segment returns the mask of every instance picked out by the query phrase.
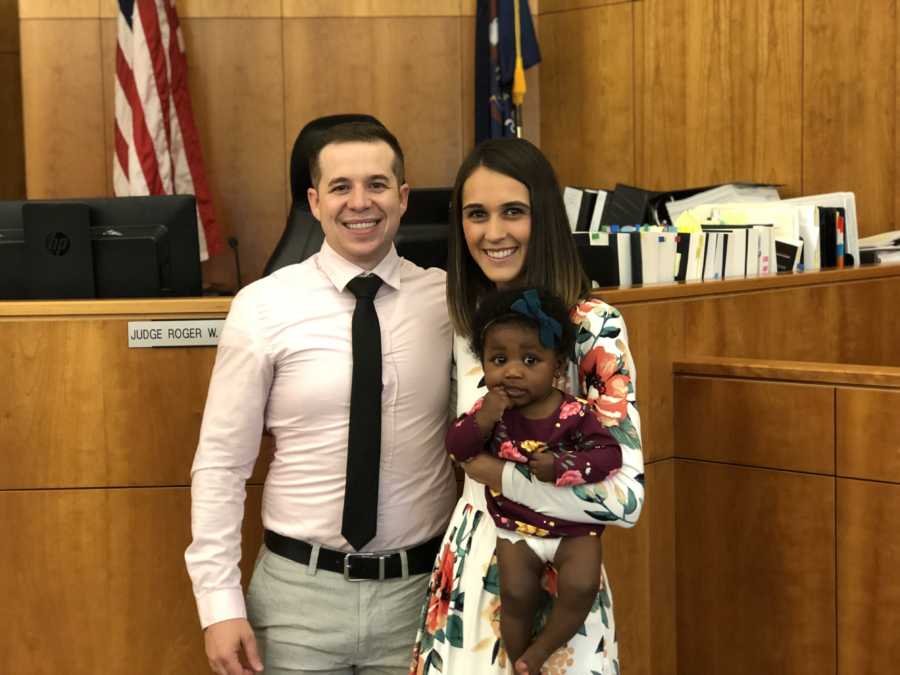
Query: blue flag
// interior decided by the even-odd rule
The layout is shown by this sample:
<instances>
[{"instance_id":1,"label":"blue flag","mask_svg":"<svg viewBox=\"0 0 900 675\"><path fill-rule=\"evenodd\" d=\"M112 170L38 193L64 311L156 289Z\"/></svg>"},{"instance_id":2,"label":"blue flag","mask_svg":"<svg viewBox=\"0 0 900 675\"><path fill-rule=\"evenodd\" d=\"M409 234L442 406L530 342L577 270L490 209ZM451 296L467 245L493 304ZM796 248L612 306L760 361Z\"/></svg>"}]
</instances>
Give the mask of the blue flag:
<instances>
[{"instance_id":1,"label":"blue flag","mask_svg":"<svg viewBox=\"0 0 900 675\"><path fill-rule=\"evenodd\" d=\"M475 68L475 135L476 143L486 139L515 136L515 123L513 114L512 91L516 58L515 0L478 0L476 19ZM540 63L540 53L527 0L520 0L520 30L521 40L520 51L524 69Z\"/></svg>"}]
</instances>

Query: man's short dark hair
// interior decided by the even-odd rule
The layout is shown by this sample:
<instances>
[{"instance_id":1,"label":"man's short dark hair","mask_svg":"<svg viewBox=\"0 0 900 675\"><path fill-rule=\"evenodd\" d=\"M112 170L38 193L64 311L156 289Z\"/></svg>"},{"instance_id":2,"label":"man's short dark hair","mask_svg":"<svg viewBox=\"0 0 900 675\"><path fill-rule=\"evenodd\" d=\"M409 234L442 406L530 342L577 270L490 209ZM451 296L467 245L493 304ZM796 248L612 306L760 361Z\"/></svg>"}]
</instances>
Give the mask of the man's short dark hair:
<instances>
[{"instance_id":1,"label":"man's short dark hair","mask_svg":"<svg viewBox=\"0 0 900 675\"><path fill-rule=\"evenodd\" d=\"M372 143L381 141L386 143L393 151L394 157L392 164L392 170L398 181L398 185L405 183L405 162L403 152L397 138L386 128L379 124L368 122L348 122L333 126L323 134L318 151L310 158L309 169L313 187L317 187L318 183L321 178L321 170L319 158L323 149L328 145L338 143L365 142Z\"/></svg>"}]
</instances>

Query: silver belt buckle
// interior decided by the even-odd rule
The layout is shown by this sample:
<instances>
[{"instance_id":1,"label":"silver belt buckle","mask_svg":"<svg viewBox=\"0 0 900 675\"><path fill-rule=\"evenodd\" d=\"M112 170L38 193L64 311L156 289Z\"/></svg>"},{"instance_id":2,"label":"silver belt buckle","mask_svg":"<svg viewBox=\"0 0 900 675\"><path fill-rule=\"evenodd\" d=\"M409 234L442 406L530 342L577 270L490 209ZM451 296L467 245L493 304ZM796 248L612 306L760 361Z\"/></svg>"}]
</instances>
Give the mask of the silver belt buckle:
<instances>
[{"instance_id":1,"label":"silver belt buckle","mask_svg":"<svg viewBox=\"0 0 900 675\"><path fill-rule=\"evenodd\" d=\"M353 582L369 581L373 579L351 577L351 558L358 558L373 559L377 558L379 563L379 575L377 580L381 581L385 579L385 560L393 553L348 553L344 555L343 575L345 580Z\"/></svg>"}]
</instances>

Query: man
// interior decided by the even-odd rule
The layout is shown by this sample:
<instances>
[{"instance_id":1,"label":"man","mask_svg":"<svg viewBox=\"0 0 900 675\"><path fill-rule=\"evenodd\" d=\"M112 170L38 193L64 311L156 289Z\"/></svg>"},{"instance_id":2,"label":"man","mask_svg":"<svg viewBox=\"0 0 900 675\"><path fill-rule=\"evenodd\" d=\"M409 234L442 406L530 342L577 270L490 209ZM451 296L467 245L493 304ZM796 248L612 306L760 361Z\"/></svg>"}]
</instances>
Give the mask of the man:
<instances>
[{"instance_id":1,"label":"man","mask_svg":"<svg viewBox=\"0 0 900 675\"><path fill-rule=\"evenodd\" d=\"M211 668L220 675L244 675L265 669L267 674L406 673L431 566L455 498L454 476L443 451L449 384L451 343L442 270L424 270L399 257L392 243L408 201L402 153L396 138L380 125L348 122L328 130L321 151L311 163L310 207L326 235L322 251L302 263L285 267L243 289L234 300L220 340L192 473L192 542L186 553ZM263 426L275 436L276 447L263 494L262 518L266 533L245 604L240 585L240 534L246 480L253 470Z\"/></svg>"}]
</instances>

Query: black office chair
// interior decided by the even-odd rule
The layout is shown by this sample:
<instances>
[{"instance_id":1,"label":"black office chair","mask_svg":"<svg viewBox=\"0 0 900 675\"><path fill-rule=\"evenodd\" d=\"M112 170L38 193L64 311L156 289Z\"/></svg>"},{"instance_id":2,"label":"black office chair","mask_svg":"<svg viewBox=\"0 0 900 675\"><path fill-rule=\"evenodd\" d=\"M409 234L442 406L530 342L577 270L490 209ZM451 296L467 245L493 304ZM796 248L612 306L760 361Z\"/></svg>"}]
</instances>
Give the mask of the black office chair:
<instances>
[{"instance_id":1,"label":"black office chair","mask_svg":"<svg viewBox=\"0 0 900 675\"><path fill-rule=\"evenodd\" d=\"M308 188L312 186L308 168L309 159L320 150L323 137L326 130L338 124L349 122L369 122L381 125L380 121L372 116L364 114L340 114L317 118L303 127L296 138L291 155L291 189L292 201L284 232L264 268L263 275L267 275L284 266L302 261L320 250L324 237L320 223L310 212L307 196Z\"/></svg>"}]
</instances>

